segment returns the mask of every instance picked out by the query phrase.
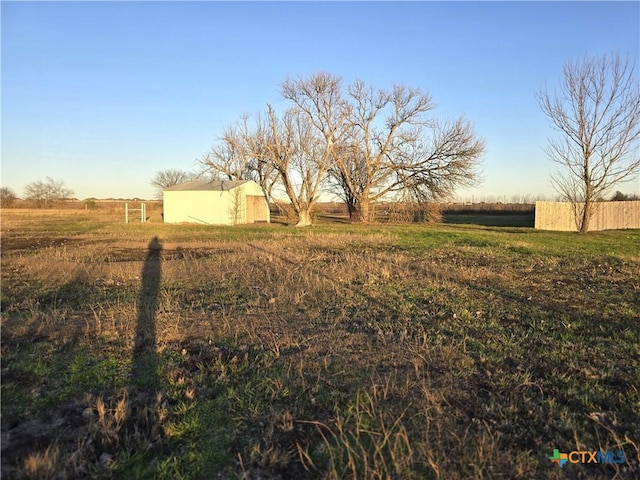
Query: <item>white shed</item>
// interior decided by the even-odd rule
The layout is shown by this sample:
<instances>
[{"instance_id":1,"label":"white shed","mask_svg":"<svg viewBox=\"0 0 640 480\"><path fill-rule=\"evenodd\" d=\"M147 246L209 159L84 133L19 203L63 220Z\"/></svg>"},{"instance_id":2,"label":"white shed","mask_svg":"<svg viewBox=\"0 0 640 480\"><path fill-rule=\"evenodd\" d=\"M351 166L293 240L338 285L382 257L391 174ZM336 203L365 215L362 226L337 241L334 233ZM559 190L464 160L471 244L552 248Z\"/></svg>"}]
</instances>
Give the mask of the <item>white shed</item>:
<instances>
[{"instance_id":1,"label":"white shed","mask_svg":"<svg viewBox=\"0 0 640 480\"><path fill-rule=\"evenodd\" d=\"M270 213L267 199L262 188L255 181L222 181L194 180L167 188L163 192L163 217L165 223L195 223L219 225L231 225L270 221Z\"/></svg>"}]
</instances>

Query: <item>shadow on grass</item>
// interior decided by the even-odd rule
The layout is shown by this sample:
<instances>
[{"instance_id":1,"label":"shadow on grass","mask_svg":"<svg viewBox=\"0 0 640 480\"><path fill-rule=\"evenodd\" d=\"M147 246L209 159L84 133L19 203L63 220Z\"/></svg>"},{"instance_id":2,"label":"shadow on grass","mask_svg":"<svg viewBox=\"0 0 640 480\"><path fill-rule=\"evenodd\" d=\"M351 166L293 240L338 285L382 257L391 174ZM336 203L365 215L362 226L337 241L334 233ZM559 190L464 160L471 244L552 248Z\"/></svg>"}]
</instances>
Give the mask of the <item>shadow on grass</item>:
<instances>
[{"instance_id":1,"label":"shadow on grass","mask_svg":"<svg viewBox=\"0 0 640 480\"><path fill-rule=\"evenodd\" d=\"M78 274L71 281L44 295L26 309L12 311L3 340L3 362L8 350L12 369L3 366L2 378L3 392L2 419L2 476L9 478L107 478L121 478L127 468L135 471L127 478L150 478L148 462L144 458L145 453L160 443L162 435L158 419L158 405L160 398L159 358L157 351L156 317L161 279L162 244L156 236L149 243L141 275L141 286L138 299L136 334L129 377L119 378L117 348L100 351L103 344L86 320L86 306L100 293L84 274Z\"/></svg>"},{"instance_id":2,"label":"shadow on grass","mask_svg":"<svg viewBox=\"0 0 640 480\"><path fill-rule=\"evenodd\" d=\"M162 274L162 245L157 236L148 243L147 253L141 273L141 287L138 299L136 332L128 383L128 387L115 398L108 399L107 403L112 413L111 426L115 433L110 437L103 434L102 443L105 452L112 452L119 459L117 468L111 471L119 478L151 478L155 467L148 459L152 455L151 451L161 446L163 436L159 414L162 397L159 372L160 360L157 350L157 333L156 318Z\"/></svg>"},{"instance_id":3,"label":"shadow on grass","mask_svg":"<svg viewBox=\"0 0 640 480\"><path fill-rule=\"evenodd\" d=\"M150 393L158 384L158 365L156 329L156 315L162 272L162 245L157 236L149 242L146 258L141 274L141 288L138 303L138 310L135 343L133 353L132 366L130 378L132 386L144 387Z\"/></svg>"}]
</instances>

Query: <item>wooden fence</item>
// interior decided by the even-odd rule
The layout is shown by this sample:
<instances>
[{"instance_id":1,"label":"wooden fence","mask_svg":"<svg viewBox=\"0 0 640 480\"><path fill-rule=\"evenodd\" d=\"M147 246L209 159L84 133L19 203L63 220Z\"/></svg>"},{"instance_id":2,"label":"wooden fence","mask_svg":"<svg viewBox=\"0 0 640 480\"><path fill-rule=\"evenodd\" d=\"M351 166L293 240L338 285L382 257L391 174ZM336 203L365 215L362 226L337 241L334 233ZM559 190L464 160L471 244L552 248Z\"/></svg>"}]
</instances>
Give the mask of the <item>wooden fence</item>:
<instances>
[{"instance_id":1,"label":"wooden fence","mask_svg":"<svg viewBox=\"0 0 640 480\"><path fill-rule=\"evenodd\" d=\"M589 231L616 229L640 229L640 201L621 201L619 202L595 202L595 210L589 224ZM566 231L577 231L577 224L571 202L549 202L537 201L535 207L535 229Z\"/></svg>"}]
</instances>

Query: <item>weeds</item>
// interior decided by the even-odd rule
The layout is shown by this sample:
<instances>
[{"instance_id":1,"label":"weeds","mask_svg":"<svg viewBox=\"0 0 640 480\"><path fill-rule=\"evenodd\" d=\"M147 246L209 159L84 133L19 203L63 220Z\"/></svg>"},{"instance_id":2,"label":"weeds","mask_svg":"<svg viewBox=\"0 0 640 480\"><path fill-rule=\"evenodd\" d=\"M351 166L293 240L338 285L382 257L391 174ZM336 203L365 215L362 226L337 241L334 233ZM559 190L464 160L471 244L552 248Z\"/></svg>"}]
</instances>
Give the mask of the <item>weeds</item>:
<instances>
[{"instance_id":1,"label":"weeds","mask_svg":"<svg viewBox=\"0 0 640 480\"><path fill-rule=\"evenodd\" d=\"M327 478L337 479L354 478L382 479L391 478L411 478L414 461L409 435L402 422L406 410L394 419L388 419L380 409L378 397L365 392L359 392L356 396L354 404L349 406L345 412L337 411L333 429L321 423L316 423L325 444L330 460ZM328 430L328 435L321 430Z\"/></svg>"}]
</instances>

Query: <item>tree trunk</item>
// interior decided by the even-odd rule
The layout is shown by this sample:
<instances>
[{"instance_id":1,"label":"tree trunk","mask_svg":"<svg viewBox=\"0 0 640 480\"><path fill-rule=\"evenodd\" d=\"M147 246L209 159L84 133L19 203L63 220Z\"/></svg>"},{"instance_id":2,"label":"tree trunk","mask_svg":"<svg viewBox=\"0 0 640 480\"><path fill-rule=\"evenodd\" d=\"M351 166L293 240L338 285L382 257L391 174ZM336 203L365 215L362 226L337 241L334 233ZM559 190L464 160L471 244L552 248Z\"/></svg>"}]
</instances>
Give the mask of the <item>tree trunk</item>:
<instances>
[{"instance_id":1,"label":"tree trunk","mask_svg":"<svg viewBox=\"0 0 640 480\"><path fill-rule=\"evenodd\" d=\"M362 223L366 223L370 222L370 204L368 195L361 195L356 201L354 205L354 213L352 219L358 222Z\"/></svg>"},{"instance_id":2,"label":"tree trunk","mask_svg":"<svg viewBox=\"0 0 640 480\"><path fill-rule=\"evenodd\" d=\"M585 161L585 166L584 179L586 184L585 195L585 201L583 207L582 217L581 219L579 233L583 234L588 232L589 228L590 219L592 215L593 201L593 188L589 174L588 168L589 164L588 157Z\"/></svg>"},{"instance_id":3,"label":"tree trunk","mask_svg":"<svg viewBox=\"0 0 640 480\"><path fill-rule=\"evenodd\" d=\"M302 227L311 226L312 224L312 219L310 209L306 208L301 210L298 213L298 221L295 226L298 227Z\"/></svg>"},{"instance_id":4,"label":"tree trunk","mask_svg":"<svg viewBox=\"0 0 640 480\"><path fill-rule=\"evenodd\" d=\"M589 232L589 226L591 215L591 211L593 207L592 201L588 197L584 204L580 226L579 233L583 234Z\"/></svg>"},{"instance_id":5,"label":"tree trunk","mask_svg":"<svg viewBox=\"0 0 640 480\"><path fill-rule=\"evenodd\" d=\"M356 214L356 207L355 202L351 201L349 201L346 203L347 207L349 216L349 219L354 219L354 218Z\"/></svg>"}]
</instances>

